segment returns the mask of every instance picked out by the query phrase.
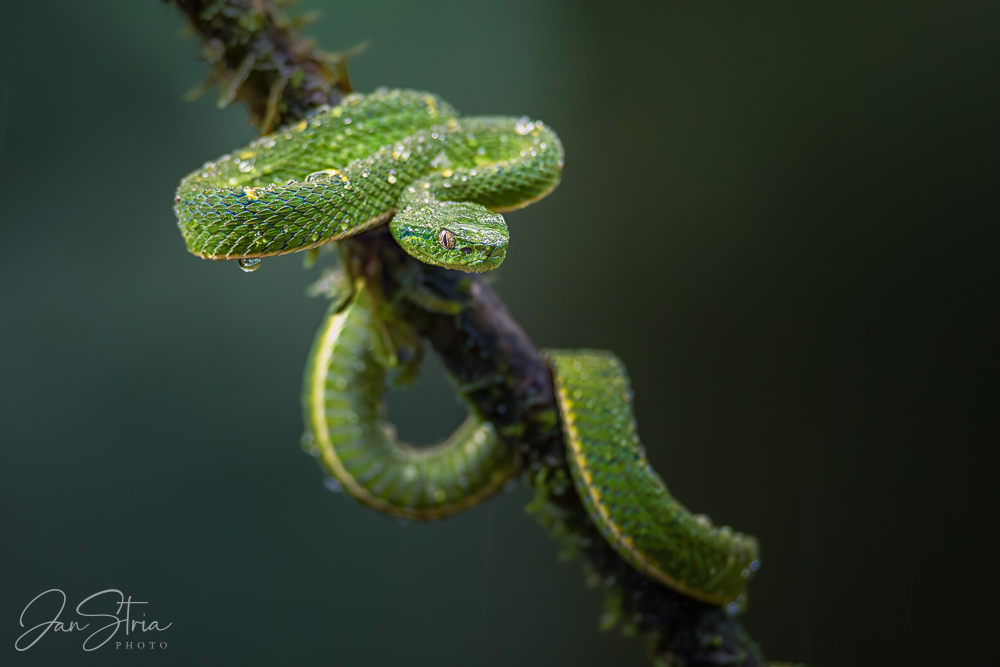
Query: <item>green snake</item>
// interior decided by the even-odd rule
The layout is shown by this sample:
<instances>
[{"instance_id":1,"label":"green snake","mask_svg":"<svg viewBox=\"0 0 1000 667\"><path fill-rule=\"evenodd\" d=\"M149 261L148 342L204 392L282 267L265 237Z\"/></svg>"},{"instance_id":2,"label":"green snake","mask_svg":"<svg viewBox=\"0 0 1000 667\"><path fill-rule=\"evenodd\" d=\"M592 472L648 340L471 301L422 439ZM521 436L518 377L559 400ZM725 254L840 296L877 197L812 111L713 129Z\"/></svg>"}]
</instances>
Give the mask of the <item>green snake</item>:
<instances>
[{"instance_id":1,"label":"green snake","mask_svg":"<svg viewBox=\"0 0 1000 667\"><path fill-rule=\"evenodd\" d=\"M264 258L309 249L388 223L393 238L408 254L425 263L470 272L493 270L504 260L509 237L501 212L523 207L547 195L559 184L564 150L556 134L542 122L510 117L460 117L448 104L426 92L381 90L369 95L350 95L338 106L321 108L313 116L206 164L182 180L174 200L179 226L189 251L203 258L237 261L250 271ZM358 277L350 287L350 294L334 302L316 337L305 374L303 403L311 441L330 475L355 499L386 514L418 519L435 519L469 508L494 493L519 472L520 461L475 410L453 435L431 448L416 448L399 441L382 416L387 373L395 368L412 377L420 361L400 354L417 336L380 295L376 286ZM671 496L646 459L636 429L627 374L619 360L607 351L544 351L553 374L571 475L588 514L613 549L638 571L693 598L724 606L733 615L744 607L746 582L759 565L757 540L693 514Z\"/></svg>"},{"instance_id":2,"label":"green snake","mask_svg":"<svg viewBox=\"0 0 1000 667\"><path fill-rule=\"evenodd\" d=\"M247 147L206 164L182 180L175 198L175 212L189 251L203 258L239 260L245 268L255 267L259 259L314 248L389 221L392 235L404 250L425 263L477 273L498 267L505 255L509 235L500 212L517 209L548 194L558 183L563 161L562 147L556 135L544 125L524 118L490 117L459 119L452 107L430 94L408 91L380 91L368 96L349 95L340 106L323 108L301 123L256 140Z\"/></svg>"}]
</instances>

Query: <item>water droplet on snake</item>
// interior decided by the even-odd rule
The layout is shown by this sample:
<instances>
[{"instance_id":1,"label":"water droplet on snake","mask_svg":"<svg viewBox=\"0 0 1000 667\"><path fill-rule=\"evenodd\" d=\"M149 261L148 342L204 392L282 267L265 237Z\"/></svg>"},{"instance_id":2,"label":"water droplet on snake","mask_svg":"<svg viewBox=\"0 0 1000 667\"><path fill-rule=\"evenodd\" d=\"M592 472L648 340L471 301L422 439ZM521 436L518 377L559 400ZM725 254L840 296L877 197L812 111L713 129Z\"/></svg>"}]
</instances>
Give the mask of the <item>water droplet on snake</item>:
<instances>
[{"instance_id":1,"label":"water droplet on snake","mask_svg":"<svg viewBox=\"0 0 1000 667\"><path fill-rule=\"evenodd\" d=\"M526 135L535 129L535 123L531 121L528 117L524 116L516 120L515 128L515 132L520 135Z\"/></svg>"},{"instance_id":2,"label":"water droplet on snake","mask_svg":"<svg viewBox=\"0 0 1000 667\"><path fill-rule=\"evenodd\" d=\"M305 181L307 183L314 182L320 180L327 180L339 174L335 169L327 169L314 172L306 176Z\"/></svg>"},{"instance_id":3,"label":"water droplet on snake","mask_svg":"<svg viewBox=\"0 0 1000 667\"><path fill-rule=\"evenodd\" d=\"M242 258L238 260L239 267L245 272L252 272L257 270L260 266L262 262L262 258Z\"/></svg>"}]
</instances>

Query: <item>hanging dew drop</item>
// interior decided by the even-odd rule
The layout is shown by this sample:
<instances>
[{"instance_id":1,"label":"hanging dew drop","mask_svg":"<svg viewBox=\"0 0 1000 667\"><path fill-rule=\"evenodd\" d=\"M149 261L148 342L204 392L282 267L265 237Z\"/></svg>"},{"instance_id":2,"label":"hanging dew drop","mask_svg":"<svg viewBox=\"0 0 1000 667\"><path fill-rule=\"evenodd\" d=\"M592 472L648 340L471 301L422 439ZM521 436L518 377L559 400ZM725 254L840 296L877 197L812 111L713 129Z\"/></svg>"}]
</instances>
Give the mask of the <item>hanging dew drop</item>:
<instances>
[{"instance_id":1,"label":"hanging dew drop","mask_svg":"<svg viewBox=\"0 0 1000 667\"><path fill-rule=\"evenodd\" d=\"M260 266L262 262L262 258L241 258L238 262L241 269L245 272L252 272L257 270Z\"/></svg>"},{"instance_id":2,"label":"hanging dew drop","mask_svg":"<svg viewBox=\"0 0 1000 667\"><path fill-rule=\"evenodd\" d=\"M326 477L323 481L324 487L329 491L336 493L342 492L342 486L336 478L332 477Z\"/></svg>"},{"instance_id":3,"label":"hanging dew drop","mask_svg":"<svg viewBox=\"0 0 1000 667\"><path fill-rule=\"evenodd\" d=\"M303 433L300 441L301 447L306 453L315 458L319 458L321 454L321 450L316 443L314 438L311 432L307 431Z\"/></svg>"}]
</instances>

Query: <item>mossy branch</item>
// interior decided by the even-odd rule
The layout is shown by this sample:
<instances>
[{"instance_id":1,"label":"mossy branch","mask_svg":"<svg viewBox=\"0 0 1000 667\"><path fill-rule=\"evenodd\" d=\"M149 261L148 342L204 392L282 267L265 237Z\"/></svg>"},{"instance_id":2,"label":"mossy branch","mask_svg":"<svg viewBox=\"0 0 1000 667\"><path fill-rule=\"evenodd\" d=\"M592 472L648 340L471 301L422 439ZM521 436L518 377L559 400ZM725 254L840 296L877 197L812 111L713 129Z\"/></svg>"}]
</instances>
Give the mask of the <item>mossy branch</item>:
<instances>
[{"instance_id":1,"label":"mossy branch","mask_svg":"<svg viewBox=\"0 0 1000 667\"><path fill-rule=\"evenodd\" d=\"M192 91L188 97L197 97L218 83L218 107L223 108L236 101L243 102L250 114L250 121L263 134L277 127L299 119L311 110L323 104L336 105L350 89L343 55L324 52L316 48L312 41L299 37L295 30L312 18L291 19L279 7L291 3L266 0L165 0L177 7L186 17L189 25L202 43L201 57L213 67L202 85Z\"/></svg>"},{"instance_id":2,"label":"mossy branch","mask_svg":"<svg viewBox=\"0 0 1000 667\"><path fill-rule=\"evenodd\" d=\"M584 555L590 584L607 588L602 628L621 624L625 632L647 635L656 664L674 667L757 666L767 664L738 621L719 608L697 602L643 576L627 564L608 546L589 518L569 479L550 371L535 346L486 281L478 277L425 265L404 254L383 226L343 242L349 273L380 282L383 293L390 298L415 282L465 307L457 316L428 311L406 299L398 299L400 315L416 327L435 350L470 401L523 456L536 497L528 509L564 545L564 555ZM164 0L180 9L203 44L202 56L214 67L202 90L218 83L220 107L239 100L248 108L251 122L262 132L299 119L321 104L337 104L350 89L342 56L326 54L295 33L298 23L281 12L281 3L265 0Z\"/></svg>"}]
</instances>

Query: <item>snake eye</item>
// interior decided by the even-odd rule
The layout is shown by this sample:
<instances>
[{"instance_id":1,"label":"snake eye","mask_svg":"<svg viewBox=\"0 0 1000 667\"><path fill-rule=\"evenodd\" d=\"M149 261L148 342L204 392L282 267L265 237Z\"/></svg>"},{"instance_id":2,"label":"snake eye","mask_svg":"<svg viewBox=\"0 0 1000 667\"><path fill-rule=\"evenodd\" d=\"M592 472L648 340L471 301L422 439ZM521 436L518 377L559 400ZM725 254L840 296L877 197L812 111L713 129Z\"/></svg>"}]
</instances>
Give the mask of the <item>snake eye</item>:
<instances>
[{"instance_id":1,"label":"snake eye","mask_svg":"<svg viewBox=\"0 0 1000 667\"><path fill-rule=\"evenodd\" d=\"M443 229L439 232L437 240L443 249L451 249L455 248L456 240L454 233L447 229Z\"/></svg>"}]
</instances>

